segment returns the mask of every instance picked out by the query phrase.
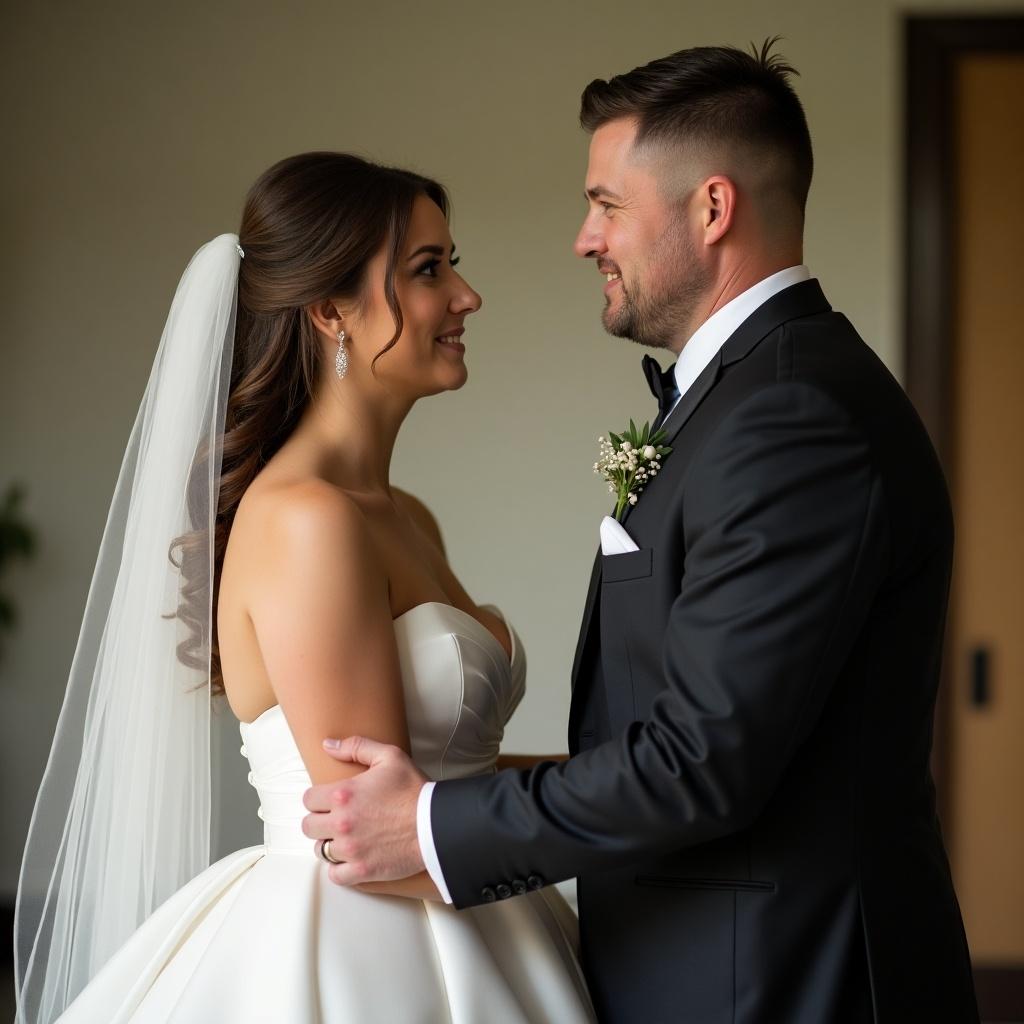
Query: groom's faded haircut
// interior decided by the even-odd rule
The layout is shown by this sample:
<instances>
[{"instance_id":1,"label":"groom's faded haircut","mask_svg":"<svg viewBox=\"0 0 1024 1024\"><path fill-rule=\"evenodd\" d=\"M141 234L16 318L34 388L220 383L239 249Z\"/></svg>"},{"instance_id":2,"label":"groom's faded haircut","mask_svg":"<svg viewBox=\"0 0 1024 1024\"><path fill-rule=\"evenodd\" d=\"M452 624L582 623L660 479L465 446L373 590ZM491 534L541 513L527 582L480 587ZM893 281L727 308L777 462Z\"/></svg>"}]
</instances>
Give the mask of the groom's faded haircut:
<instances>
[{"instance_id":1,"label":"groom's faded haircut","mask_svg":"<svg viewBox=\"0 0 1024 1024\"><path fill-rule=\"evenodd\" d=\"M608 80L596 79L582 93L580 122L588 133L617 118L637 119L636 148L665 145L716 149L735 147L771 155L778 166L778 186L796 202L802 220L813 171L812 147L804 110L788 78L799 73L779 55L769 52L780 37L774 37L748 52L732 47L698 47L681 50Z\"/></svg>"}]
</instances>

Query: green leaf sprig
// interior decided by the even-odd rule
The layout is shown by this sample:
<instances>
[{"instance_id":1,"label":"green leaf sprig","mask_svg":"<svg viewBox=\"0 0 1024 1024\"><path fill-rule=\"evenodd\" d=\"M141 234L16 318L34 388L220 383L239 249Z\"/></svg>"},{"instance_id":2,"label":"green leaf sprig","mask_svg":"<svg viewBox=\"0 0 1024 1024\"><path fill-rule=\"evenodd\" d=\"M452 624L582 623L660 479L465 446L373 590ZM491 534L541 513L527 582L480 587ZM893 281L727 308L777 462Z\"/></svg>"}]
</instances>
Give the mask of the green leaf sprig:
<instances>
[{"instance_id":1,"label":"green leaf sprig","mask_svg":"<svg viewBox=\"0 0 1024 1024\"><path fill-rule=\"evenodd\" d=\"M662 469L662 459L671 452L672 448L661 444L667 434L661 430L652 433L648 422L639 429L631 418L628 429L620 435L610 432L607 438L603 436L599 437L600 452L598 461L594 465L594 472L609 482L609 492L616 494L615 520L621 521L627 507L637 504L639 495L648 481Z\"/></svg>"}]
</instances>

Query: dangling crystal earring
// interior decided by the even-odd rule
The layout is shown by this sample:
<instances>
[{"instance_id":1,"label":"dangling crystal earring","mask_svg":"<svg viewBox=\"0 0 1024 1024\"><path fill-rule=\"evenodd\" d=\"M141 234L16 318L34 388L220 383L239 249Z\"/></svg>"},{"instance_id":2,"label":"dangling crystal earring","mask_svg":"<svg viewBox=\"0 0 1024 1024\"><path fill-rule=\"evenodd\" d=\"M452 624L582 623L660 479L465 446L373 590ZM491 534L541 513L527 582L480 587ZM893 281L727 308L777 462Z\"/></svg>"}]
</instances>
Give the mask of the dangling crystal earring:
<instances>
[{"instance_id":1,"label":"dangling crystal earring","mask_svg":"<svg viewBox=\"0 0 1024 1024\"><path fill-rule=\"evenodd\" d=\"M346 337L346 331L340 330L337 335L338 339L338 351L336 355L335 367L338 378L343 379L347 373L348 365L348 356L344 344Z\"/></svg>"}]
</instances>

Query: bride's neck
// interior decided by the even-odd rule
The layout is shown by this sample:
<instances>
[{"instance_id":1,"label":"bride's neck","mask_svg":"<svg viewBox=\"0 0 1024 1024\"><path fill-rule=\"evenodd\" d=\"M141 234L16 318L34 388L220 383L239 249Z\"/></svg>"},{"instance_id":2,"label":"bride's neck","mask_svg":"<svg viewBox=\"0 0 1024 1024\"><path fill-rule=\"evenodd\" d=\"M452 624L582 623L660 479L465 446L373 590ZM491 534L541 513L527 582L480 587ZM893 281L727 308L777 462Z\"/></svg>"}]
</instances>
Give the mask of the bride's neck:
<instances>
[{"instance_id":1,"label":"bride's neck","mask_svg":"<svg viewBox=\"0 0 1024 1024\"><path fill-rule=\"evenodd\" d=\"M340 393L338 388L323 389L305 411L293 436L294 440L309 448L324 473L337 485L349 490L390 494L390 464L397 435L411 407L411 403L403 403L380 393L370 398L353 386Z\"/></svg>"}]
</instances>

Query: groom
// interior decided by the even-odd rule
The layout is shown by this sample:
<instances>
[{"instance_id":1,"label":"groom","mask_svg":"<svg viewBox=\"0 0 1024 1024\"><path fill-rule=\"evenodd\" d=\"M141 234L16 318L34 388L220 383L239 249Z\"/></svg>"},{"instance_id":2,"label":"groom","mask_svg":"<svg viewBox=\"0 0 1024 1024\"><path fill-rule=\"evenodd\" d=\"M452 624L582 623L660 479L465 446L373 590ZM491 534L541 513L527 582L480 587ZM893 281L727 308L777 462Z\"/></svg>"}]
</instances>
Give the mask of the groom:
<instances>
[{"instance_id":1,"label":"groom","mask_svg":"<svg viewBox=\"0 0 1024 1024\"><path fill-rule=\"evenodd\" d=\"M580 119L592 138L585 191L590 205L575 248L606 277L603 322L610 333L679 355L671 372L645 365L672 451L623 522L638 550L597 557L574 663L569 762L431 785L397 749L354 737L335 746L336 757L370 766L361 776L307 792L306 835L333 840L335 882L397 878L426 868L458 908L507 898L578 875L583 962L601 1021L703 1024L839 1024L843 1022L971 1022L977 1020L966 941L936 815L929 755L952 551L951 511L944 478L922 425L899 386L802 265L802 230L813 159L804 112L788 81L791 69L766 47L754 55L725 47L688 49L585 89Z\"/></svg>"}]
</instances>

